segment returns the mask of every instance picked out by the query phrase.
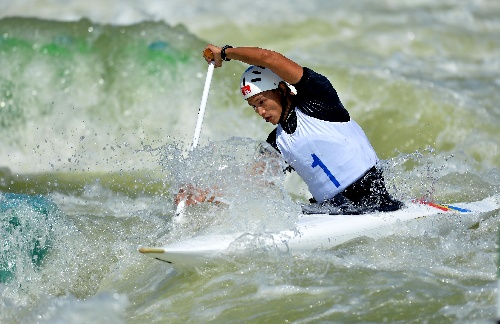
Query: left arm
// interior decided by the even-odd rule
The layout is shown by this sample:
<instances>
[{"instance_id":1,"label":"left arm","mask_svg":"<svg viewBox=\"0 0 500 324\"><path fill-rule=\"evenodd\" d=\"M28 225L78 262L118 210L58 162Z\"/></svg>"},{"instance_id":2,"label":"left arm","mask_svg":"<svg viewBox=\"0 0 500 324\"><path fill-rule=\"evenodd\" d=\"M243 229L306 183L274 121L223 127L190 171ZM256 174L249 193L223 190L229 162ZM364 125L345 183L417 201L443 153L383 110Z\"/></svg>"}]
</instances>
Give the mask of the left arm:
<instances>
[{"instance_id":1,"label":"left arm","mask_svg":"<svg viewBox=\"0 0 500 324\"><path fill-rule=\"evenodd\" d=\"M303 67L290 59L279 53L274 51L255 47L238 47L234 48L226 48L225 53L227 58L237 60L251 65L262 66L270 69L285 81L291 84L295 84L301 79L303 72ZM205 49L209 49L213 54L216 67L221 67L223 61L221 57L221 48L213 45L208 45ZM205 58L209 63L213 58L204 55Z\"/></svg>"}]
</instances>

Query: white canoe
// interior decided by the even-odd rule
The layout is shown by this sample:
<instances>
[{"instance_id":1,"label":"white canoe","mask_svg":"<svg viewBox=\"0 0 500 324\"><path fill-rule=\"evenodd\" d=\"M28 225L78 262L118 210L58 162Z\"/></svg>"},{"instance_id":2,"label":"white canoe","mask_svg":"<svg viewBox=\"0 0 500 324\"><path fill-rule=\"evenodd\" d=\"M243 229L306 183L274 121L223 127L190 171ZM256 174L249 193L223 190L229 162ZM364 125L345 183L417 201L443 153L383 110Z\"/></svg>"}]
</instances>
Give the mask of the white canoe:
<instances>
[{"instance_id":1,"label":"white canoe","mask_svg":"<svg viewBox=\"0 0 500 324\"><path fill-rule=\"evenodd\" d=\"M413 202L406 203L404 208L397 211L380 213L357 215L300 215L295 229L274 233L256 234L243 232L219 235L202 235L160 247L139 247L139 252L156 259L170 263L177 268L192 268L214 263L221 257L235 251L240 250L249 237L261 237L260 244L266 244L278 249L292 251L310 251L318 249L328 249L356 238L363 237L379 238L393 234L396 225L413 220L420 220L433 218L458 220L461 225L472 226L481 220L491 216L499 209L499 196L493 196L480 201L469 203L458 203L450 205L439 205L431 203Z\"/></svg>"}]
</instances>

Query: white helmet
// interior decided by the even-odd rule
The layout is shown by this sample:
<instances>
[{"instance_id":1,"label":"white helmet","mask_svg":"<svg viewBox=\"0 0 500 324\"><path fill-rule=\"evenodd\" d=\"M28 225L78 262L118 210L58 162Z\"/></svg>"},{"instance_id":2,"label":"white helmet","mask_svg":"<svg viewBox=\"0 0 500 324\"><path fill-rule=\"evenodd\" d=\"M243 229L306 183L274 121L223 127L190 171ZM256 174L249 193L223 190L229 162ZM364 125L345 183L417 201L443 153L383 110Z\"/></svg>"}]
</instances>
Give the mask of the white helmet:
<instances>
[{"instance_id":1,"label":"white helmet","mask_svg":"<svg viewBox=\"0 0 500 324\"><path fill-rule=\"evenodd\" d=\"M279 83L284 81L277 75L269 69L264 67L256 66L250 66L243 74L240 81L240 89L243 96L245 100L257 94L268 90L272 90L278 88Z\"/></svg>"}]
</instances>

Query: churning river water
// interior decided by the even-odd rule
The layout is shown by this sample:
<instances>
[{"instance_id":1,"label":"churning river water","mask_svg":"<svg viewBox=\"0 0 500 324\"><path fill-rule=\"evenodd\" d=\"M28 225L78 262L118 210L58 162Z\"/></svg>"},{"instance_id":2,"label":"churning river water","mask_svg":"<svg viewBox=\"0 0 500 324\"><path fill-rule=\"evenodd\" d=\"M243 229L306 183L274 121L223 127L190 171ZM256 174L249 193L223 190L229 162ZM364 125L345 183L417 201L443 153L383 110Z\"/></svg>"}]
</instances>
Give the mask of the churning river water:
<instances>
[{"instance_id":1,"label":"churning river water","mask_svg":"<svg viewBox=\"0 0 500 324\"><path fill-rule=\"evenodd\" d=\"M424 197L445 203L478 200L498 194L500 186L499 158L500 112L500 2L487 0L343 1L154 1L44 1L0 2L0 234L0 323L282 323L375 322L407 323L486 322L496 319L498 212L470 230L457 223L444 228L438 220L410 226L402 223L394 234L378 239L362 237L331 250L297 254L272 251L256 244L248 246L248 253L228 258L226 264L177 273L170 265L141 256L136 250L140 245L156 246L205 232L226 232L241 228L264 233L292 226L309 194L300 180L294 175L265 174L266 180L246 174L258 147L272 129L239 97L238 82L245 65L231 61L215 71L198 149L188 154L208 66L200 55L206 43L271 48L329 77L352 117L362 126L383 163L390 192L402 200ZM182 183L221 187L230 207L200 205L188 210L189 223L173 224L173 195Z\"/></svg>"}]
</instances>

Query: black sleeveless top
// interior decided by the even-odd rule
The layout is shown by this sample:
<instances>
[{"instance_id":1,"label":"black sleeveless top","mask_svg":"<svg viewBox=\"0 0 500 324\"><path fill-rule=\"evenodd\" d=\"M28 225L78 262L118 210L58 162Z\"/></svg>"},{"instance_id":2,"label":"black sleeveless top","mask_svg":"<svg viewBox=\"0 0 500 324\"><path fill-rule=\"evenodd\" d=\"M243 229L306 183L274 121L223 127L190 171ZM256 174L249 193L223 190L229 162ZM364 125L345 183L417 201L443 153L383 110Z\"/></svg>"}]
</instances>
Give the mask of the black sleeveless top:
<instances>
[{"instance_id":1,"label":"black sleeveless top","mask_svg":"<svg viewBox=\"0 0 500 324\"><path fill-rule=\"evenodd\" d=\"M291 104L291 109L288 115L284 120L280 121L280 124L286 133L291 134L294 132L297 126L297 119L295 109L297 109L309 116L322 120L332 122L348 122L350 118L349 114L341 102L336 91L326 77L304 66L302 78L294 86L298 93L293 98ZM276 139L276 128L268 135L267 142L277 150Z\"/></svg>"}]
</instances>

